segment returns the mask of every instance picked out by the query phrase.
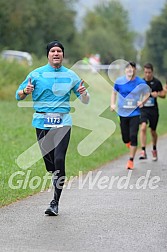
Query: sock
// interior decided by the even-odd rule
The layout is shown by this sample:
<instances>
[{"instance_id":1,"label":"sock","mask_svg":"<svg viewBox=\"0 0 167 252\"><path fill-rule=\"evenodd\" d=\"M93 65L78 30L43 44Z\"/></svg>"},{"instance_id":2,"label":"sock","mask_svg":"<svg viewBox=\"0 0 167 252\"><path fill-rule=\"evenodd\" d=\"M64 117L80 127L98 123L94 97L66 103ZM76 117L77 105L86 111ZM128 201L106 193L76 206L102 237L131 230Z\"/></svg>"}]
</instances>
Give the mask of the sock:
<instances>
[{"instance_id":1,"label":"sock","mask_svg":"<svg viewBox=\"0 0 167 252\"><path fill-rule=\"evenodd\" d=\"M153 145L153 150L156 150L156 145Z\"/></svg>"},{"instance_id":2,"label":"sock","mask_svg":"<svg viewBox=\"0 0 167 252\"><path fill-rule=\"evenodd\" d=\"M146 147L142 147L142 150L145 151L146 151Z\"/></svg>"},{"instance_id":3,"label":"sock","mask_svg":"<svg viewBox=\"0 0 167 252\"><path fill-rule=\"evenodd\" d=\"M133 161L135 159L133 158L129 158L129 160Z\"/></svg>"}]
</instances>

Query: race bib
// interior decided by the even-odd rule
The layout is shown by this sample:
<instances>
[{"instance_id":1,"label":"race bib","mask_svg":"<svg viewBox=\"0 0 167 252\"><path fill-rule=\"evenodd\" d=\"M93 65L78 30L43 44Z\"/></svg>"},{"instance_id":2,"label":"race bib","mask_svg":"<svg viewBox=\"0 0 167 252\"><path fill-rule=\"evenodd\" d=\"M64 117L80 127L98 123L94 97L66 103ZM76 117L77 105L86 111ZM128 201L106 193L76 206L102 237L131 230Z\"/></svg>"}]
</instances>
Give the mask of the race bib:
<instances>
[{"instance_id":1,"label":"race bib","mask_svg":"<svg viewBox=\"0 0 167 252\"><path fill-rule=\"evenodd\" d=\"M45 114L44 115L44 127L63 127L62 123L61 125L62 121L62 115L59 113L47 113Z\"/></svg>"},{"instance_id":2,"label":"race bib","mask_svg":"<svg viewBox=\"0 0 167 252\"><path fill-rule=\"evenodd\" d=\"M149 98L144 105L146 107L151 107L155 105L155 99L153 97L149 97Z\"/></svg>"},{"instance_id":3,"label":"race bib","mask_svg":"<svg viewBox=\"0 0 167 252\"><path fill-rule=\"evenodd\" d=\"M137 107L137 103L135 99L125 99L124 102L123 108L132 109L132 108L136 108Z\"/></svg>"}]
</instances>

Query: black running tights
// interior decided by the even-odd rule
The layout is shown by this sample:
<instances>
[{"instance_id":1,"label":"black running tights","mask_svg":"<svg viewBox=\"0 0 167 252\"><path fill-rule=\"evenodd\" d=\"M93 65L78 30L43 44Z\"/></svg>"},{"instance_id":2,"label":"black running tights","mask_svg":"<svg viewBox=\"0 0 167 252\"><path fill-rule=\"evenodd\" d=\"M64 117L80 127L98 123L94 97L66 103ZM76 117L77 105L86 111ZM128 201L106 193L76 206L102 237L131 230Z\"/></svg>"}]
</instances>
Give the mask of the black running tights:
<instances>
[{"instance_id":1,"label":"black running tights","mask_svg":"<svg viewBox=\"0 0 167 252\"><path fill-rule=\"evenodd\" d=\"M49 172L54 173L54 177L53 184L55 187L54 199L58 202L61 194L65 179L65 158L70 138L71 127L69 126L63 126L65 127L48 130L40 129L36 128L36 132L37 138L41 151L43 158L45 163L46 169Z\"/></svg>"}]
</instances>

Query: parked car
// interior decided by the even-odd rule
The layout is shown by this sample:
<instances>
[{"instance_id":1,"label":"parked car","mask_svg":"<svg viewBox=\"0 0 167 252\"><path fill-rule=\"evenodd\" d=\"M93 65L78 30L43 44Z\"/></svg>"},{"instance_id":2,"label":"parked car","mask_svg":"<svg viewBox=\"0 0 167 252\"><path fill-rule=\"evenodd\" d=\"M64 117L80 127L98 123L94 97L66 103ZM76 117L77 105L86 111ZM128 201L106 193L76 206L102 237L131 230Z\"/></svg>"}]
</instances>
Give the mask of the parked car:
<instances>
[{"instance_id":1,"label":"parked car","mask_svg":"<svg viewBox=\"0 0 167 252\"><path fill-rule=\"evenodd\" d=\"M28 65L32 65L32 57L30 53L22 51L10 50L3 50L1 54L2 58L6 59L11 61L16 60L20 63L27 63Z\"/></svg>"}]
</instances>

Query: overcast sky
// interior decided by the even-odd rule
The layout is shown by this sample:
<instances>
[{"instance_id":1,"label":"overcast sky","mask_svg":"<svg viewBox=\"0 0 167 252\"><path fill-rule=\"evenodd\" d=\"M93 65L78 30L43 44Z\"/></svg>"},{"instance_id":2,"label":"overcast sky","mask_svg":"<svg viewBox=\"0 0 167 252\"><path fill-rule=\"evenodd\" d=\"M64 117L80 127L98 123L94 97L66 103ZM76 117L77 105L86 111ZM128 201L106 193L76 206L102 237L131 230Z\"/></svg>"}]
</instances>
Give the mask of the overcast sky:
<instances>
[{"instance_id":1,"label":"overcast sky","mask_svg":"<svg viewBox=\"0 0 167 252\"><path fill-rule=\"evenodd\" d=\"M143 32L147 29L149 28L149 24L154 15L155 16L156 16L160 14L160 12L164 5L167 0L118 0L129 13L129 17L131 22L131 28L139 32ZM86 11L91 9L96 5L108 1L106 0L79 0L79 4L77 6L78 16L77 23L82 26L82 21L81 23L82 18Z\"/></svg>"}]
</instances>

